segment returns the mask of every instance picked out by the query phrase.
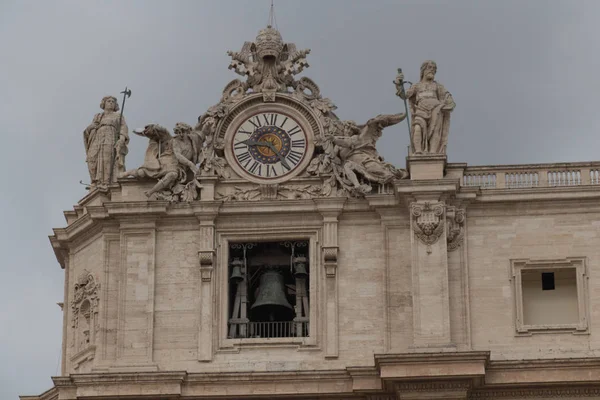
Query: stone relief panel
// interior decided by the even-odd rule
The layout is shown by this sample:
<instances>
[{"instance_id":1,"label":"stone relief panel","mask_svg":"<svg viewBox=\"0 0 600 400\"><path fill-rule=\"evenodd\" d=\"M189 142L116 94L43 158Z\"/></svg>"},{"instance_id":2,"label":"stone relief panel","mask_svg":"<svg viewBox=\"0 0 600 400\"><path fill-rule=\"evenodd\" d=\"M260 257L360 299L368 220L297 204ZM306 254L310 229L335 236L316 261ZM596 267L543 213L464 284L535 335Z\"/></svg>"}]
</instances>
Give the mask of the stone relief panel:
<instances>
[{"instance_id":1,"label":"stone relief panel","mask_svg":"<svg viewBox=\"0 0 600 400\"><path fill-rule=\"evenodd\" d=\"M99 331L98 307L99 303L99 299L98 294L100 289L100 285L94 275L87 270L83 270L74 286L73 299L71 302L71 310L72 314L71 325L72 330L71 334L72 360L74 363L74 369L77 369L81 363L94 359L95 341L96 335Z\"/></svg>"}]
</instances>

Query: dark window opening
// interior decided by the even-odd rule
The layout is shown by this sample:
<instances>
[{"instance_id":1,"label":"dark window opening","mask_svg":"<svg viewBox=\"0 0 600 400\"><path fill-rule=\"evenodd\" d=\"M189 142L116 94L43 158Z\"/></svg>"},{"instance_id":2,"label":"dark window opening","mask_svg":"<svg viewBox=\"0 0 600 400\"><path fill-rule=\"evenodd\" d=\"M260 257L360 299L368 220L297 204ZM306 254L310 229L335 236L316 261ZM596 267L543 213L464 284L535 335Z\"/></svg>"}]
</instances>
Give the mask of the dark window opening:
<instances>
[{"instance_id":1,"label":"dark window opening","mask_svg":"<svg viewBox=\"0 0 600 400\"><path fill-rule=\"evenodd\" d=\"M308 337L309 328L309 261L308 240L297 241L244 243L230 243L229 272L229 311L228 338L237 338Z\"/></svg>"},{"instance_id":2,"label":"dark window opening","mask_svg":"<svg viewBox=\"0 0 600 400\"><path fill-rule=\"evenodd\" d=\"M555 290L555 277L553 272L542 272L541 276L542 282L542 290Z\"/></svg>"}]
</instances>

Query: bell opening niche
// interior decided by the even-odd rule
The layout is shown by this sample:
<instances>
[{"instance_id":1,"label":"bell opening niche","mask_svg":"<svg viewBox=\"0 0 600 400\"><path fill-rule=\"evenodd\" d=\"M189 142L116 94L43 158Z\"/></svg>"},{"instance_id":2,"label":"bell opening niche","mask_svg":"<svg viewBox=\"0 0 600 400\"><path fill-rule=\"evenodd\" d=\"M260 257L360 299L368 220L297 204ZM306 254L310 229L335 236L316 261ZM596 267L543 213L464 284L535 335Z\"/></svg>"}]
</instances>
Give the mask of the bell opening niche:
<instances>
[{"instance_id":1,"label":"bell opening niche","mask_svg":"<svg viewBox=\"0 0 600 400\"><path fill-rule=\"evenodd\" d=\"M270 242L232 242L229 247L229 309L228 338L270 338L307 337L309 333L309 249L308 240L300 240L294 241Z\"/></svg>"}]
</instances>

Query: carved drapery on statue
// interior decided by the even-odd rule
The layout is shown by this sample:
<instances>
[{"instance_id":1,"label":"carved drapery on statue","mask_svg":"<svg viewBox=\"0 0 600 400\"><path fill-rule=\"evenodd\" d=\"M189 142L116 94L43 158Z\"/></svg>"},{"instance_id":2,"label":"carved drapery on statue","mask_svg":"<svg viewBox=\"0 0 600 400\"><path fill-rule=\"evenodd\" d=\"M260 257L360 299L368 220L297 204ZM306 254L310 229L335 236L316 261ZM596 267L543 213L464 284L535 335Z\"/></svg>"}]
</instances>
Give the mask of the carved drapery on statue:
<instances>
[{"instance_id":1,"label":"carved drapery on statue","mask_svg":"<svg viewBox=\"0 0 600 400\"><path fill-rule=\"evenodd\" d=\"M411 127L411 155L436 154L446 154L451 112L456 106L451 94L446 90L444 86L434 80L438 65L433 61L429 60L422 63L420 70L420 81L412 86L405 92L403 87L404 77L401 71L394 81L397 87L397 96L409 101L412 120Z\"/></svg>"},{"instance_id":2,"label":"carved drapery on statue","mask_svg":"<svg viewBox=\"0 0 600 400\"><path fill-rule=\"evenodd\" d=\"M125 169L125 157L128 152L127 144L129 143L128 128L124 118L119 115L119 106L115 97L111 96L107 96L102 99L100 107L104 111L95 115L92 122L84 131L83 135L86 154L86 159L90 176L92 188L108 186L110 182L111 166L114 156L114 167L113 182L118 173L122 173Z\"/></svg>"}]
</instances>

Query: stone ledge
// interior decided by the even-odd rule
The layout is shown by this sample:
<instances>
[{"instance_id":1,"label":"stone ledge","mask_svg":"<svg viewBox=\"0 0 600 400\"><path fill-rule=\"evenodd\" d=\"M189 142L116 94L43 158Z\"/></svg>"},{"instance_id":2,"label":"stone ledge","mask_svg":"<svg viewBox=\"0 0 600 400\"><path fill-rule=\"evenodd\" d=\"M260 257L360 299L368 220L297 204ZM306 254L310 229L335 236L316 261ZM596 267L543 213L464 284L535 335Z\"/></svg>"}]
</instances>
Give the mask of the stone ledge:
<instances>
[{"instance_id":1,"label":"stone ledge","mask_svg":"<svg viewBox=\"0 0 600 400\"><path fill-rule=\"evenodd\" d=\"M490 352L449 352L427 353L408 353L375 355L376 366L382 380L393 381L418 380L436 378L452 379L467 378L479 379L484 377L486 372L486 367L489 361Z\"/></svg>"}]
</instances>

